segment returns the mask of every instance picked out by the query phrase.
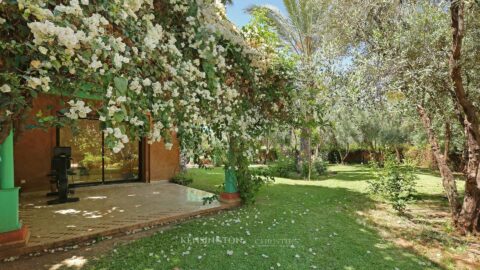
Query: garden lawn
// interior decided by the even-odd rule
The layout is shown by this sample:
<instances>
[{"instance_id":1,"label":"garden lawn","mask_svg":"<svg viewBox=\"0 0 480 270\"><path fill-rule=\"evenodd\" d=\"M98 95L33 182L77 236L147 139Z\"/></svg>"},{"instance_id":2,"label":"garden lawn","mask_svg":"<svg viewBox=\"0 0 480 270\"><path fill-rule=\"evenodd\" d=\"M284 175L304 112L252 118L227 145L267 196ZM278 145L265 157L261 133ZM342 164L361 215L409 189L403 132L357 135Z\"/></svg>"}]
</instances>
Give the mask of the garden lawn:
<instances>
[{"instance_id":1,"label":"garden lawn","mask_svg":"<svg viewBox=\"0 0 480 270\"><path fill-rule=\"evenodd\" d=\"M285 269L440 269L427 259L395 245L379 236L376 230L370 228L357 212L373 207L374 202L365 193L366 181L372 177L368 169L360 166L332 166L329 171L337 171L320 181L304 181L284 179L277 179L276 183L262 189L254 206L247 206L213 216L200 218L176 225L172 228L119 248L97 260L90 261L87 269ZM191 169L189 173L194 179L192 187L212 191L223 182L223 169ZM425 176L420 181L420 189L433 193L441 189L439 178Z\"/></svg>"}]
</instances>

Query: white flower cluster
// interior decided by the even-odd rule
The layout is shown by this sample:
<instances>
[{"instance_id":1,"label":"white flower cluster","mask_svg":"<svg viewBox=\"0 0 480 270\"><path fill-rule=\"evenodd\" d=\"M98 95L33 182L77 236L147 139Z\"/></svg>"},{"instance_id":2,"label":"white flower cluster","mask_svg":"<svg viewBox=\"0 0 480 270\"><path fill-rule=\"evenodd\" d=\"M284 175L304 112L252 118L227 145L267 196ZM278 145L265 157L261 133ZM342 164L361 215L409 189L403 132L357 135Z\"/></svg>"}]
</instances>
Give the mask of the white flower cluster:
<instances>
[{"instance_id":1,"label":"white flower cluster","mask_svg":"<svg viewBox=\"0 0 480 270\"><path fill-rule=\"evenodd\" d=\"M148 29L147 33L144 39L144 44L148 49L153 50L158 46L163 36L163 29L160 25L156 24L156 25Z\"/></svg>"},{"instance_id":2,"label":"white flower cluster","mask_svg":"<svg viewBox=\"0 0 480 270\"><path fill-rule=\"evenodd\" d=\"M211 141L218 137L227 142L229 135L250 139L249 133L262 119L261 110L247 110L242 108L242 104L249 104L242 101L248 83L258 82L258 70L254 71L252 75L242 74L240 65L233 60L232 54L245 58L256 67L265 67L264 58L258 58L258 51L251 48L242 35L226 18L224 7L218 1L202 0L168 0L169 10L180 20L185 20L181 27L160 24L165 20L157 17L152 0L112 0L97 9L87 0L71 0L68 5L61 4L49 10L46 0L31 1L19 0L19 9L30 12L36 20L27 24L33 35L39 60L32 61L34 70L29 74L25 85L31 89L49 91L50 78L55 78L56 83L61 70L70 73L64 83L88 82L95 85L94 89L105 89L103 102L93 109L97 111L101 121L106 125L106 138L118 153L129 140L124 131L137 136L146 136L150 142L164 141L166 149L172 147L171 134L181 127L182 133L193 138L201 132L201 148L211 150ZM72 119L84 118L93 110L81 100L70 100L66 116ZM197 3L197 14L185 14L192 10L189 5ZM72 97L79 87L65 87L61 89L71 89ZM4 93L10 90L3 85L0 90ZM214 126L216 131L204 132ZM90 85L83 89L91 89Z\"/></svg>"},{"instance_id":3,"label":"white flower cluster","mask_svg":"<svg viewBox=\"0 0 480 270\"><path fill-rule=\"evenodd\" d=\"M104 131L107 137L108 136L112 136L117 139L117 142L113 148L113 152L116 153L120 152L124 147L124 143L125 144L129 142L129 139L127 135L123 134L120 128L106 128Z\"/></svg>"},{"instance_id":4,"label":"white flower cluster","mask_svg":"<svg viewBox=\"0 0 480 270\"><path fill-rule=\"evenodd\" d=\"M59 44L64 46L70 54L74 54L74 49L80 48L80 42L86 40L86 36L85 32L81 31L76 32L71 28L58 26L51 22L47 20L44 22L33 22L28 24L34 36L34 40L35 44L40 45L46 42L53 42L56 37Z\"/></svg>"},{"instance_id":5,"label":"white flower cluster","mask_svg":"<svg viewBox=\"0 0 480 270\"><path fill-rule=\"evenodd\" d=\"M39 78L35 77L28 77L27 80L27 85L31 88L36 89L39 85L41 88L44 92L48 92L50 89L49 83L51 82L50 78L46 76L44 76Z\"/></svg>"},{"instance_id":6,"label":"white flower cluster","mask_svg":"<svg viewBox=\"0 0 480 270\"><path fill-rule=\"evenodd\" d=\"M0 88L0 92L4 93L8 93L11 92L11 87L7 84L3 84Z\"/></svg>"},{"instance_id":7,"label":"white flower cluster","mask_svg":"<svg viewBox=\"0 0 480 270\"><path fill-rule=\"evenodd\" d=\"M79 4L78 0L70 0L70 5L66 6L62 4L61 4L55 7L54 11L66 14L77 16L79 16L79 17L83 15L83 11ZM86 5L88 5L88 1L86 1ZM82 1L82 3L85 3L85 1Z\"/></svg>"},{"instance_id":8,"label":"white flower cluster","mask_svg":"<svg viewBox=\"0 0 480 270\"><path fill-rule=\"evenodd\" d=\"M64 114L69 118L72 119L86 118L88 113L90 113L92 110L87 106L83 100L79 100L75 101L71 100L67 103L71 106L70 107L69 111Z\"/></svg>"}]
</instances>

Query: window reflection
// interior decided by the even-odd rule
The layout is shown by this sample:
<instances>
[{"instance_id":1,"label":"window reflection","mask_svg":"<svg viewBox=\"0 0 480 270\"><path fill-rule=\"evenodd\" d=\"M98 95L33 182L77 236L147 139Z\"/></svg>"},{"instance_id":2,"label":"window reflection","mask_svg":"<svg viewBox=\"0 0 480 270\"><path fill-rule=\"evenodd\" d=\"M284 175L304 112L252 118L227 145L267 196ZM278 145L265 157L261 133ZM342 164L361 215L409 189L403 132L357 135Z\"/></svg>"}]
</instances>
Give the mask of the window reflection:
<instances>
[{"instance_id":1,"label":"window reflection","mask_svg":"<svg viewBox=\"0 0 480 270\"><path fill-rule=\"evenodd\" d=\"M118 153L114 153L105 147L103 157L104 167L102 161L102 134L99 120L79 119L75 132L70 128L60 128L59 133L59 140L60 146L68 146L72 148L72 169L75 174L69 178L74 184L89 183L102 183L102 169L105 177L104 181L131 180L139 180L139 141L133 141L126 144L124 149Z\"/></svg>"},{"instance_id":2,"label":"window reflection","mask_svg":"<svg viewBox=\"0 0 480 270\"><path fill-rule=\"evenodd\" d=\"M133 180L139 178L139 142L128 142L125 146L120 152L116 153L105 147L105 181L118 180Z\"/></svg>"}]
</instances>

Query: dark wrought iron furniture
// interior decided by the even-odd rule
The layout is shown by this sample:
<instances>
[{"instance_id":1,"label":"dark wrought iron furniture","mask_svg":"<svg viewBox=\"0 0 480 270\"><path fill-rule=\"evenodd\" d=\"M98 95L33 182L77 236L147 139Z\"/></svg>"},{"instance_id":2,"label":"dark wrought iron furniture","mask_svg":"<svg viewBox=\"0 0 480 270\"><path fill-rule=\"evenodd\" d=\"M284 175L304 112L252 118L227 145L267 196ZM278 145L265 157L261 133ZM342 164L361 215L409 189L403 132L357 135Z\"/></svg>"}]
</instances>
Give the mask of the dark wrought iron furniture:
<instances>
[{"instance_id":1,"label":"dark wrought iron furniture","mask_svg":"<svg viewBox=\"0 0 480 270\"><path fill-rule=\"evenodd\" d=\"M68 176L74 174L70 171L71 165L71 147L54 147L54 155L52 159L52 170L50 175L55 183L58 191L48 193L47 196L58 196L58 199L49 200L46 204L59 204L71 202L76 202L80 199L75 197L68 198L69 194L74 194L73 190L69 189Z\"/></svg>"}]
</instances>

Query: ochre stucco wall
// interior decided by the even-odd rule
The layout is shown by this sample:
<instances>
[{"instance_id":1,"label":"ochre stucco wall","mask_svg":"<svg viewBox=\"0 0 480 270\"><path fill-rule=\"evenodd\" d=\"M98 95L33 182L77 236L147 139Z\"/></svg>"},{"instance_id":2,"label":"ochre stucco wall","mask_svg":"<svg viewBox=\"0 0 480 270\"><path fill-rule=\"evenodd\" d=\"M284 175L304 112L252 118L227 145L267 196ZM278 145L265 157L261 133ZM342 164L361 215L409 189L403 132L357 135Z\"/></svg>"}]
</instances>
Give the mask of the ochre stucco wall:
<instances>
[{"instance_id":1,"label":"ochre stucco wall","mask_svg":"<svg viewBox=\"0 0 480 270\"><path fill-rule=\"evenodd\" d=\"M50 177L48 175L51 169L51 160L56 142L56 131L54 127L47 130L36 129L26 130L20 133L16 137L14 149L15 175L15 185L22 188L24 192L44 190L46 191L50 189ZM179 170L179 146L178 141L174 138L172 150L166 150L162 141L150 145L145 143L142 153L144 163L142 167L142 181L148 182L159 180L167 180L174 176ZM40 95L34 102L32 110L29 112L30 117L27 123L32 123L33 116L41 109L44 115L47 114L54 115L58 109L59 97L48 95Z\"/></svg>"}]
</instances>

